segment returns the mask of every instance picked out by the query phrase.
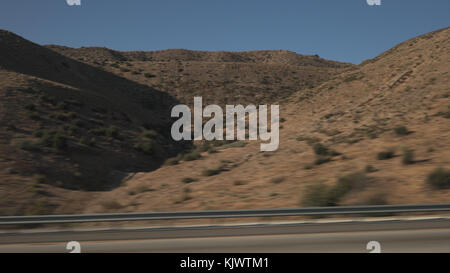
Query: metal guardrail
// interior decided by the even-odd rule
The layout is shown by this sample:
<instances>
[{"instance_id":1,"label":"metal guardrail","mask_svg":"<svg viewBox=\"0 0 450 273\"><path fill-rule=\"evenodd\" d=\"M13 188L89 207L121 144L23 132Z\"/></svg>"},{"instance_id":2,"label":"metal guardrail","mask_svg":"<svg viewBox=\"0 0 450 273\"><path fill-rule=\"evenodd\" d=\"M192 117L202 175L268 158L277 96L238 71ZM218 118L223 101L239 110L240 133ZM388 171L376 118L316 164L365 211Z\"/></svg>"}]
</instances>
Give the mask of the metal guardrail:
<instances>
[{"instance_id":1,"label":"metal guardrail","mask_svg":"<svg viewBox=\"0 0 450 273\"><path fill-rule=\"evenodd\" d=\"M236 218L294 216L321 215L354 214L396 213L415 212L427 212L450 211L450 204L423 204L421 205L393 205L371 206L351 206L329 207L298 208L288 209L241 210L194 211L134 213L87 214L59 215L27 216L6 216L0 217L0 225L25 224L52 224L75 223L98 222L131 221L154 220L194 219L211 218Z\"/></svg>"}]
</instances>

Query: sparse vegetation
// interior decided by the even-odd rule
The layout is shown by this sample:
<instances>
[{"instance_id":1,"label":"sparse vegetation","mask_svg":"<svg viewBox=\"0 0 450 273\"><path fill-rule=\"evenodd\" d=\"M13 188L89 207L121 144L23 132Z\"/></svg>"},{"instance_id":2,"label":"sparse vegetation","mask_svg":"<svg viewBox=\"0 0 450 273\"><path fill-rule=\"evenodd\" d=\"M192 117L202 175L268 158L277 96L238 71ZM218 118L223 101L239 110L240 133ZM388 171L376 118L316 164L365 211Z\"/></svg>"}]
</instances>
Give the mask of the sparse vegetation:
<instances>
[{"instance_id":1,"label":"sparse vegetation","mask_svg":"<svg viewBox=\"0 0 450 273\"><path fill-rule=\"evenodd\" d=\"M193 152L189 153L183 156L183 160L186 161L193 161L201 158L202 157L200 153L196 152Z\"/></svg>"},{"instance_id":2,"label":"sparse vegetation","mask_svg":"<svg viewBox=\"0 0 450 273\"><path fill-rule=\"evenodd\" d=\"M203 175L206 176L212 176L217 175L224 171L225 170L223 165L217 168L213 169L207 169L202 172Z\"/></svg>"},{"instance_id":3,"label":"sparse vegetation","mask_svg":"<svg viewBox=\"0 0 450 273\"><path fill-rule=\"evenodd\" d=\"M114 210L121 209L122 207L122 205L116 201L114 200L108 200L110 201L105 201L101 202L101 206L105 209L108 210Z\"/></svg>"},{"instance_id":4,"label":"sparse vegetation","mask_svg":"<svg viewBox=\"0 0 450 273\"><path fill-rule=\"evenodd\" d=\"M138 151L143 153L149 155L153 154L154 150L154 142L146 142L142 143L139 143L134 145L134 148Z\"/></svg>"},{"instance_id":5,"label":"sparse vegetation","mask_svg":"<svg viewBox=\"0 0 450 273\"><path fill-rule=\"evenodd\" d=\"M284 182L286 178L281 176L279 177L275 177L270 180L271 183L275 184L279 184L283 182L283 180Z\"/></svg>"},{"instance_id":6,"label":"sparse vegetation","mask_svg":"<svg viewBox=\"0 0 450 273\"><path fill-rule=\"evenodd\" d=\"M414 163L414 151L410 149L406 148L405 148L403 152L402 163L405 165L409 165Z\"/></svg>"},{"instance_id":7,"label":"sparse vegetation","mask_svg":"<svg viewBox=\"0 0 450 273\"><path fill-rule=\"evenodd\" d=\"M314 162L315 165L320 165L330 162L332 160L331 157L327 156L317 156Z\"/></svg>"},{"instance_id":8,"label":"sparse vegetation","mask_svg":"<svg viewBox=\"0 0 450 273\"><path fill-rule=\"evenodd\" d=\"M348 174L338 179L334 186L328 186L321 182L310 186L305 190L302 199L301 204L304 206L313 206L311 207L320 206L334 206L338 205L340 200L346 195L350 192L365 185L368 179L364 173L357 172L357 173Z\"/></svg>"},{"instance_id":9,"label":"sparse vegetation","mask_svg":"<svg viewBox=\"0 0 450 273\"><path fill-rule=\"evenodd\" d=\"M394 132L399 136L404 136L410 134L410 132L407 128L406 126L398 126L394 128Z\"/></svg>"},{"instance_id":10,"label":"sparse vegetation","mask_svg":"<svg viewBox=\"0 0 450 273\"><path fill-rule=\"evenodd\" d=\"M24 108L27 110L32 111L36 110L36 108L35 104L31 103L27 103Z\"/></svg>"},{"instance_id":11,"label":"sparse vegetation","mask_svg":"<svg viewBox=\"0 0 450 273\"><path fill-rule=\"evenodd\" d=\"M387 160L393 158L395 156L395 152L391 149L390 150L379 152L377 155L377 159L380 160Z\"/></svg>"},{"instance_id":12,"label":"sparse vegetation","mask_svg":"<svg viewBox=\"0 0 450 273\"><path fill-rule=\"evenodd\" d=\"M442 168L438 168L433 171L427 176L427 183L433 187L433 188L440 189L449 189L450 187L450 170Z\"/></svg>"},{"instance_id":13,"label":"sparse vegetation","mask_svg":"<svg viewBox=\"0 0 450 273\"><path fill-rule=\"evenodd\" d=\"M328 155L329 153L329 149L327 147L320 143L315 143L317 144L314 144L313 148L316 155Z\"/></svg>"},{"instance_id":14,"label":"sparse vegetation","mask_svg":"<svg viewBox=\"0 0 450 273\"><path fill-rule=\"evenodd\" d=\"M183 183L191 183L197 181L197 180L196 178L186 177L181 180Z\"/></svg>"},{"instance_id":15,"label":"sparse vegetation","mask_svg":"<svg viewBox=\"0 0 450 273\"><path fill-rule=\"evenodd\" d=\"M113 126L108 127L105 131L106 136L114 138L119 138L119 130L116 126L112 125Z\"/></svg>"},{"instance_id":16,"label":"sparse vegetation","mask_svg":"<svg viewBox=\"0 0 450 273\"><path fill-rule=\"evenodd\" d=\"M377 171L377 170L374 166L370 165L366 165L365 170L366 173L372 173Z\"/></svg>"}]
</instances>

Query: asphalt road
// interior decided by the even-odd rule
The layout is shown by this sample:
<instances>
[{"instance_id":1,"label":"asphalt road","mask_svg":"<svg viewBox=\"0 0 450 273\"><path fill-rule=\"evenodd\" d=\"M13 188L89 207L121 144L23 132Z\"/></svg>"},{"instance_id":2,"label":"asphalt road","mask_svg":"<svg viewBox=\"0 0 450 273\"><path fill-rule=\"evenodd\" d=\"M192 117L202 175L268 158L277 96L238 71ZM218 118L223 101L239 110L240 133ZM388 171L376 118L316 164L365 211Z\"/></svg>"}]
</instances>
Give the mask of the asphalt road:
<instances>
[{"instance_id":1,"label":"asphalt road","mask_svg":"<svg viewBox=\"0 0 450 273\"><path fill-rule=\"evenodd\" d=\"M0 253L33 252L69 252L66 248L66 244L70 241L79 241L81 248L81 252L127 252L187 253L191 252L204 253L224 252L229 253L281 252L285 253L320 252L368 252L367 243L371 241L378 241L382 252L450 252L450 219L443 218L437 219L378 221L351 221L347 222L276 224L231 226L185 227L109 230L46 232L34 232L0 233Z\"/></svg>"}]
</instances>

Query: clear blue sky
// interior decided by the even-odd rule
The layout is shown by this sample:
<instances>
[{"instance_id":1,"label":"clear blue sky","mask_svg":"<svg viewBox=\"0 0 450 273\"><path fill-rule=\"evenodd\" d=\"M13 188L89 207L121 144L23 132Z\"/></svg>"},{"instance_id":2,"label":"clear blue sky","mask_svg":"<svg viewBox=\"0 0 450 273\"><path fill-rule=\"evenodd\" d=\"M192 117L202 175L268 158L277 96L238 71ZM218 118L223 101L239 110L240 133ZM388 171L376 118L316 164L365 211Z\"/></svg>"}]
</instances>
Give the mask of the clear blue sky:
<instances>
[{"instance_id":1,"label":"clear blue sky","mask_svg":"<svg viewBox=\"0 0 450 273\"><path fill-rule=\"evenodd\" d=\"M111 0L82 0L82 6L68 6L65 0L0 0L0 28L9 30L40 44L58 44L72 47L91 46L103 46L119 50L153 50L173 48L180 48L215 51L219 50L234 51L265 49L285 49L304 54L317 54L328 59L358 63L367 58L371 58L405 40L430 31L450 26L450 0L382 0L382 6L368 6L365 0Z\"/></svg>"}]
</instances>

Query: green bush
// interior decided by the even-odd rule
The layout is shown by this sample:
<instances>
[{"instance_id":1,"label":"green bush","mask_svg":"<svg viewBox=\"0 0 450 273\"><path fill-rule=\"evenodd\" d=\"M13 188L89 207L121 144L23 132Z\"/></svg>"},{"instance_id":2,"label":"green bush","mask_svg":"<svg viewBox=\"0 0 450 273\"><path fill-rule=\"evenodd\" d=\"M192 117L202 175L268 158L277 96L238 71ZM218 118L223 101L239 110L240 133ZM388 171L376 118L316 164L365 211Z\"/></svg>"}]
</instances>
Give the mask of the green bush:
<instances>
[{"instance_id":1,"label":"green bush","mask_svg":"<svg viewBox=\"0 0 450 273\"><path fill-rule=\"evenodd\" d=\"M105 201L101 203L101 204L104 209L113 210L122 208L122 205L116 201L115 200L111 200L109 201Z\"/></svg>"},{"instance_id":2,"label":"green bush","mask_svg":"<svg viewBox=\"0 0 450 273\"><path fill-rule=\"evenodd\" d=\"M275 177L271 179L270 182L274 184L279 184L283 182L284 180L285 182L285 177Z\"/></svg>"},{"instance_id":3,"label":"green bush","mask_svg":"<svg viewBox=\"0 0 450 273\"><path fill-rule=\"evenodd\" d=\"M339 201L347 194L356 188L361 187L365 185L368 179L366 175L359 172L355 173L349 174L338 179L338 180L334 186L327 186L322 183L315 184L310 186L306 188L303 194L301 204L304 206L320 207L325 206L334 206L338 205Z\"/></svg>"},{"instance_id":4,"label":"green bush","mask_svg":"<svg viewBox=\"0 0 450 273\"><path fill-rule=\"evenodd\" d=\"M308 207L321 207L328 206L328 192L329 190L327 186L322 183L316 183L318 184L311 185L307 187L303 193L303 195L301 201L301 205Z\"/></svg>"},{"instance_id":5,"label":"green bush","mask_svg":"<svg viewBox=\"0 0 450 273\"><path fill-rule=\"evenodd\" d=\"M67 138L63 135L59 133L52 131L46 131L42 137L40 141L43 146L50 147L54 148L58 150L65 150L67 147Z\"/></svg>"},{"instance_id":6,"label":"green bush","mask_svg":"<svg viewBox=\"0 0 450 273\"><path fill-rule=\"evenodd\" d=\"M32 179L33 183L38 184L42 184L46 182L46 176L41 174L37 174L35 175L34 175Z\"/></svg>"},{"instance_id":7,"label":"green bush","mask_svg":"<svg viewBox=\"0 0 450 273\"><path fill-rule=\"evenodd\" d=\"M142 137L149 138L149 139L153 139L157 138L158 134L155 130L147 130L142 133Z\"/></svg>"},{"instance_id":8,"label":"green bush","mask_svg":"<svg viewBox=\"0 0 450 273\"><path fill-rule=\"evenodd\" d=\"M437 168L428 175L427 179L427 183L431 185L433 187L439 189L446 189L450 188L450 170L442 168Z\"/></svg>"},{"instance_id":9,"label":"green bush","mask_svg":"<svg viewBox=\"0 0 450 273\"><path fill-rule=\"evenodd\" d=\"M410 131L406 128L408 127L402 126L398 126L394 128L394 132L398 135L400 136L404 136L410 134Z\"/></svg>"},{"instance_id":10,"label":"green bush","mask_svg":"<svg viewBox=\"0 0 450 273\"><path fill-rule=\"evenodd\" d=\"M35 137L38 137L39 138L43 136L44 135L44 131L42 130L35 130L32 135Z\"/></svg>"},{"instance_id":11,"label":"green bush","mask_svg":"<svg viewBox=\"0 0 450 273\"><path fill-rule=\"evenodd\" d=\"M205 176L212 176L220 174L224 170L223 166L221 166L215 169L208 169L203 171L202 174Z\"/></svg>"},{"instance_id":12,"label":"green bush","mask_svg":"<svg viewBox=\"0 0 450 273\"><path fill-rule=\"evenodd\" d=\"M414 151L409 149L405 149L403 155L402 159L402 163L405 165L409 165L414 163Z\"/></svg>"},{"instance_id":13,"label":"green bush","mask_svg":"<svg viewBox=\"0 0 450 273\"><path fill-rule=\"evenodd\" d=\"M190 153L189 153L183 156L183 160L186 161L193 161L201 158L201 154L197 152L192 152Z\"/></svg>"},{"instance_id":14,"label":"green bush","mask_svg":"<svg viewBox=\"0 0 450 273\"><path fill-rule=\"evenodd\" d=\"M79 141L81 144L89 146L94 146L95 142L95 139L86 137L81 137Z\"/></svg>"},{"instance_id":15,"label":"green bush","mask_svg":"<svg viewBox=\"0 0 450 273\"><path fill-rule=\"evenodd\" d=\"M317 144L314 144L313 148L316 155L328 155L329 153L329 149L327 147L320 143L315 143Z\"/></svg>"},{"instance_id":16,"label":"green bush","mask_svg":"<svg viewBox=\"0 0 450 273\"><path fill-rule=\"evenodd\" d=\"M355 188L365 185L368 179L364 173L359 172L355 173L349 174L338 179L337 183L331 188L328 197L328 203L331 205L337 205L340 199Z\"/></svg>"},{"instance_id":17,"label":"green bush","mask_svg":"<svg viewBox=\"0 0 450 273\"><path fill-rule=\"evenodd\" d=\"M367 165L365 168L365 172L368 173L376 172L377 170L376 168L371 165Z\"/></svg>"},{"instance_id":18,"label":"green bush","mask_svg":"<svg viewBox=\"0 0 450 273\"><path fill-rule=\"evenodd\" d=\"M327 156L317 156L314 162L315 165L321 165L327 163L331 161L331 158Z\"/></svg>"},{"instance_id":19,"label":"green bush","mask_svg":"<svg viewBox=\"0 0 450 273\"><path fill-rule=\"evenodd\" d=\"M41 117L37 114L33 112L27 112L26 115L29 119L35 120L39 120L40 118Z\"/></svg>"},{"instance_id":20,"label":"green bush","mask_svg":"<svg viewBox=\"0 0 450 273\"><path fill-rule=\"evenodd\" d=\"M179 164L179 158L177 157L173 157L175 158L170 158L166 160L165 165L169 165L170 166Z\"/></svg>"},{"instance_id":21,"label":"green bush","mask_svg":"<svg viewBox=\"0 0 450 273\"><path fill-rule=\"evenodd\" d=\"M99 136L105 136L106 134L106 129L104 128L95 128L97 129L92 129L87 132L90 134L91 134Z\"/></svg>"},{"instance_id":22,"label":"green bush","mask_svg":"<svg viewBox=\"0 0 450 273\"><path fill-rule=\"evenodd\" d=\"M183 183L191 183L197 181L197 179L189 177L186 177L181 180Z\"/></svg>"},{"instance_id":23,"label":"green bush","mask_svg":"<svg viewBox=\"0 0 450 273\"><path fill-rule=\"evenodd\" d=\"M134 146L135 149L145 154L149 155L153 154L154 150L154 143L152 142L147 142L143 143L139 143Z\"/></svg>"},{"instance_id":24,"label":"green bush","mask_svg":"<svg viewBox=\"0 0 450 273\"><path fill-rule=\"evenodd\" d=\"M114 125L109 127L107 127L109 128L105 129L105 132L106 136L114 138L118 138L119 136L119 129L115 126Z\"/></svg>"},{"instance_id":25,"label":"green bush","mask_svg":"<svg viewBox=\"0 0 450 273\"><path fill-rule=\"evenodd\" d=\"M386 150L388 151L383 151L378 153L377 155L377 159L380 160L387 160L392 158L396 155L395 154L393 150Z\"/></svg>"},{"instance_id":26,"label":"green bush","mask_svg":"<svg viewBox=\"0 0 450 273\"><path fill-rule=\"evenodd\" d=\"M32 111L36 110L36 106L32 103L28 103L23 107L27 110Z\"/></svg>"},{"instance_id":27,"label":"green bush","mask_svg":"<svg viewBox=\"0 0 450 273\"><path fill-rule=\"evenodd\" d=\"M26 140L21 142L20 141L19 146L20 148L27 151L40 151L40 148L38 144L37 143Z\"/></svg>"}]
</instances>

